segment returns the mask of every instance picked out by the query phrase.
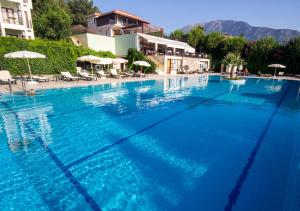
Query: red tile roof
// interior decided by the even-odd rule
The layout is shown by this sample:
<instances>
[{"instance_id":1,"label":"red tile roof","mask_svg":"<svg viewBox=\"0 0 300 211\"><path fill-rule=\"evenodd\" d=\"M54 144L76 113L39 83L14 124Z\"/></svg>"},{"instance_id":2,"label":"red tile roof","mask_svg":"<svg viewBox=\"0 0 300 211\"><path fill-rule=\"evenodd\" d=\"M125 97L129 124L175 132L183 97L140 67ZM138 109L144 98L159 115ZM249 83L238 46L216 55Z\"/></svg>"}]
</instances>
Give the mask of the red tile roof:
<instances>
[{"instance_id":1,"label":"red tile roof","mask_svg":"<svg viewBox=\"0 0 300 211\"><path fill-rule=\"evenodd\" d=\"M99 17L108 15L113 14L115 14L123 16L137 20L142 22L150 24L149 23L149 22L144 20L140 17L127 12L122 10L115 10L108 12L100 14L100 15L95 13L95 16Z\"/></svg>"}]
</instances>

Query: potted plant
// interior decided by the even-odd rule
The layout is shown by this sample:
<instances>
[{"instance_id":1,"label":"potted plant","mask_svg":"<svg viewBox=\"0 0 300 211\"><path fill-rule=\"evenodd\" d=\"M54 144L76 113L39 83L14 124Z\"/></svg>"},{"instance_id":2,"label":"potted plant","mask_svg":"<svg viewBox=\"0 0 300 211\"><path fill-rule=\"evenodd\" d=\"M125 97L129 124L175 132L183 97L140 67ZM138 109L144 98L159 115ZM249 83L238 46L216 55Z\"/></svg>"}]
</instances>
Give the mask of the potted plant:
<instances>
[{"instance_id":1,"label":"potted plant","mask_svg":"<svg viewBox=\"0 0 300 211\"><path fill-rule=\"evenodd\" d=\"M235 81L232 83L244 83L245 81L245 79L240 77L236 77L235 74L239 66L245 65L245 63L244 59L242 59L240 55L235 53L228 53L224 58L222 61L223 64L230 67L230 76L224 79L226 79L231 81Z\"/></svg>"}]
</instances>

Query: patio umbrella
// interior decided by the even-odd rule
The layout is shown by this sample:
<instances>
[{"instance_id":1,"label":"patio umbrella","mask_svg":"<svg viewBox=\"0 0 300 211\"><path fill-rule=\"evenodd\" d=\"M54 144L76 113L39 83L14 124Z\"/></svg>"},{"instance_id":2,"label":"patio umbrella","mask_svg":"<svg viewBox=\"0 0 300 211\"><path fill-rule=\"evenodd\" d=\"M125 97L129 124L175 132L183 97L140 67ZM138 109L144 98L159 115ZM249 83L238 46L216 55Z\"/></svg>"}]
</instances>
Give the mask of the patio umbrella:
<instances>
[{"instance_id":1,"label":"patio umbrella","mask_svg":"<svg viewBox=\"0 0 300 211\"><path fill-rule=\"evenodd\" d=\"M101 58L99 63L97 64L104 65L109 65L113 64L113 59L111 58Z\"/></svg>"},{"instance_id":2,"label":"patio umbrella","mask_svg":"<svg viewBox=\"0 0 300 211\"><path fill-rule=\"evenodd\" d=\"M286 66L279 64L272 64L268 65L268 67L273 68L275 68L274 75L275 78L276 74L277 69L285 69L286 67Z\"/></svg>"},{"instance_id":3,"label":"patio umbrella","mask_svg":"<svg viewBox=\"0 0 300 211\"><path fill-rule=\"evenodd\" d=\"M99 64L104 65L108 65L112 64L114 60L111 58L101 58Z\"/></svg>"},{"instance_id":4,"label":"patio umbrella","mask_svg":"<svg viewBox=\"0 0 300 211\"><path fill-rule=\"evenodd\" d=\"M141 74L142 72L142 67L150 67L151 66L148 62L144 61L136 61L132 63L135 65L140 66L141 70Z\"/></svg>"},{"instance_id":5,"label":"patio umbrella","mask_svg":"<svg viewBox=\"0 0 300 211\"><path fill-rule=\"evenodd\" d=\"M120 65L120 69L123 70L126 63L127 65L128 61L128 60L121 58L115 58L117 59L113 59L114 64L119 64ZM123 64L123 69L122 67Z\"/></svg>"},{"instance_id":6,"label":"patio umbrella","mask_svg":"<svg viewBox=\"0 0 300 211\"><path fill-rule=\"evenodd\" d=\"M15 51L17 52L12 52L4 55L5 58L16 59L26 59L27 61L28 69L29 71L29 75L31 79L31 81L33 81L31 72L31 68L29 63L29 59L44 58L46 58L46 56L42 54L34 52L28 51Z\"/></svg>"},{"instance_id":7,"label":"patio umbrella","mask_svg":"<svg viewBox=\"0 0 300 211\"><path fill-rule=\"evenodd\" d=\"M90 55L85 55L87 56L78 57L77 60L79 61L90 62L91 66L92 74L93 76L93 69L92 64L96 64L100 62L101 60L101 58L96 56Z\"/></svg>"},{"instance_id":8,"label":"patio umbrella","mask_svg":"<svg viewBox=\"0 0 300 211\"><path fill-rule=\"evenodd\" d=\"M128 60L121 58L117 58L113 60L115 63L124 64L124 63L128 63Z\"/></svg>"}]
</instances>

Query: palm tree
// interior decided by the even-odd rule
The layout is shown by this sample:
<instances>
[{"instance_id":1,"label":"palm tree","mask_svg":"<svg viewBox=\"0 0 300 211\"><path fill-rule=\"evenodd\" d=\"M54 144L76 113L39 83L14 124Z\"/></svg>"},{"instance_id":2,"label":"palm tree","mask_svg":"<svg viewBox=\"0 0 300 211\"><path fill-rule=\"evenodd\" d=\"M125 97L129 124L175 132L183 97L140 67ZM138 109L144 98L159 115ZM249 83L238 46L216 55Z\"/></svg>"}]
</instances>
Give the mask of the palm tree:
<instances>
[{"instance_id":1,"label":"palm tree","mask_svg":"<svg viewBox=\"0 0 300 211\"><path fill-rule=\"evenodd\" d=\"M246 63L244 59L242 58L241 58L240 54L232 53L228 53L224 58L222 61L223 64L227 66L231 66L230 73L230 79L231 79L235 78L233 76L234 70L233 72L234 68L232 67L236 66L245 65Z\"/></svg>"}]
</instances>

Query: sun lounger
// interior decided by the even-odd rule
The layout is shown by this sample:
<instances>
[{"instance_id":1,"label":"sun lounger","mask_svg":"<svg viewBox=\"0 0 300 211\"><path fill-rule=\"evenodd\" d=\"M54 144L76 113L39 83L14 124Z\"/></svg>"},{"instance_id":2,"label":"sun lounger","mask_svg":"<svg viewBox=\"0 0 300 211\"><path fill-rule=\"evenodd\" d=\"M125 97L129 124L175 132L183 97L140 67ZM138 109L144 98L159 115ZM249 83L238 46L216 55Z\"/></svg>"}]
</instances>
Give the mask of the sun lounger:
<instances>
[{"instance_id":1,"label":"sun lounger","mask_svg":"<svg viewBox=\"0 0 300 211\"><path fill-rule=\"evenodd\" d=\"M284 72L280 72L279 71L278 76L284 76Z\"/></svg>"},{"instance_id":2,"label":"sun lounger","mask_svg":"<svg viewBox=\"0 0 300 211\"><path fill-rule=\"evenodd\" d=\"M116 78L125 77L119 74L118 73L116 69L110 69L110 70L112 77Z\"/></svg>"},{"instance_id":3,"label":"sun lounger","mask_svg":"<svg viewBox=\"0 0 300 211\"><path fill-rule=\"evenodd\" d=\"M128 77L134 77L134 75L135 75L133 71L128 71L123 73Z\"/></svg>"},{"instance_id":4,"label":"sun lounger","mask_svg":"<svg viewBox=\"0 0 300 211\"><path fill-rule=\"evenodd\" d=\"M39 75L40 76L34 75L32 75L32 80L40 82L49 82L49 78ZM27 81L31 80L30 76L28 76L27 79Z\"/></svg>"},{"instance_id":5,"label":"sun lounger","mask_svg":"<svg viewBox=\"0 0 300 211\"><path fill-rule=\"evenodd\" d=\"M270 74L264 74L259 71L258 72L258 76L263 77L272 77L272 75Z\"/></svg>"},{"instance_id":6,"label":"sun lounger","mask_svg":"<svg viewBox=\"0 0 300 211\"><path fill-rule=\"evenodd\" d=\"M78 76L82 79L87 80L91 80L89 81L93 80L97 80L97 78L90 75L86 72L82 72L80 71L76 73L78 74Z\"/></svg>"},{"instance_id":7,"label":"sun lounger","mask_svg":"<svg viewBox=\"0 0 300 211\"><path fill-rule=\"evenodd\" d=\"M294 75L294 77L299 78L300 78L300 77L299 73L298 75Z\"/></svg>"},{"instance_id":8,"label":"sun lounger","mask_svg":"<svg viewBox=\"0 0 300 211\"><path fill-rule=\"evenodd\" d=\"M61 72L62 80L72 81L77 80L81 79L78 77L73 76L69 73L71 72Z\"/></svg>"},{"instance_id":9,"label":"sun lounger","mask_svg":"<svg viewBox=\"0 0 300 211\"><path fill-rule=\"evenodd\" d=\"M98 71L96 73L98 77L102 78L106 78L110 76L111 75L106 73L102 70Z\"/></svg>"},{"instance_id":10,"label":"sun lounger","mask_svg":"<svg viewBox=\"0 0 300 211\"><path fill-rule=\"evenodd\" d=\"M180 67L178 67L177 72L179 74L185 74L185 71Z\"/></svg>"},{"instance_id":11,"label":"sun lounger","mask_svg":"<svg viewBox=\"0 0 300 211\"><path fill-rule=\"evenodd\" d=\"M6 70L2 70L1 72L0 70L0 82L3 83L1 82L10 83L8 82L16 84L16 80L11 77L10 72Z\"/></svg>"},{"instance_id":12,"label":"sun lounger","mask_svg":"<svg viewBox=\"0 0 300 211\"><path fill-rule=\"evenodd\" d=\"M146 77L146 74L145 74L140 71L139 70L136 74L135 72L135 76L138 77Z\"/></svg>"}]
</instances>

